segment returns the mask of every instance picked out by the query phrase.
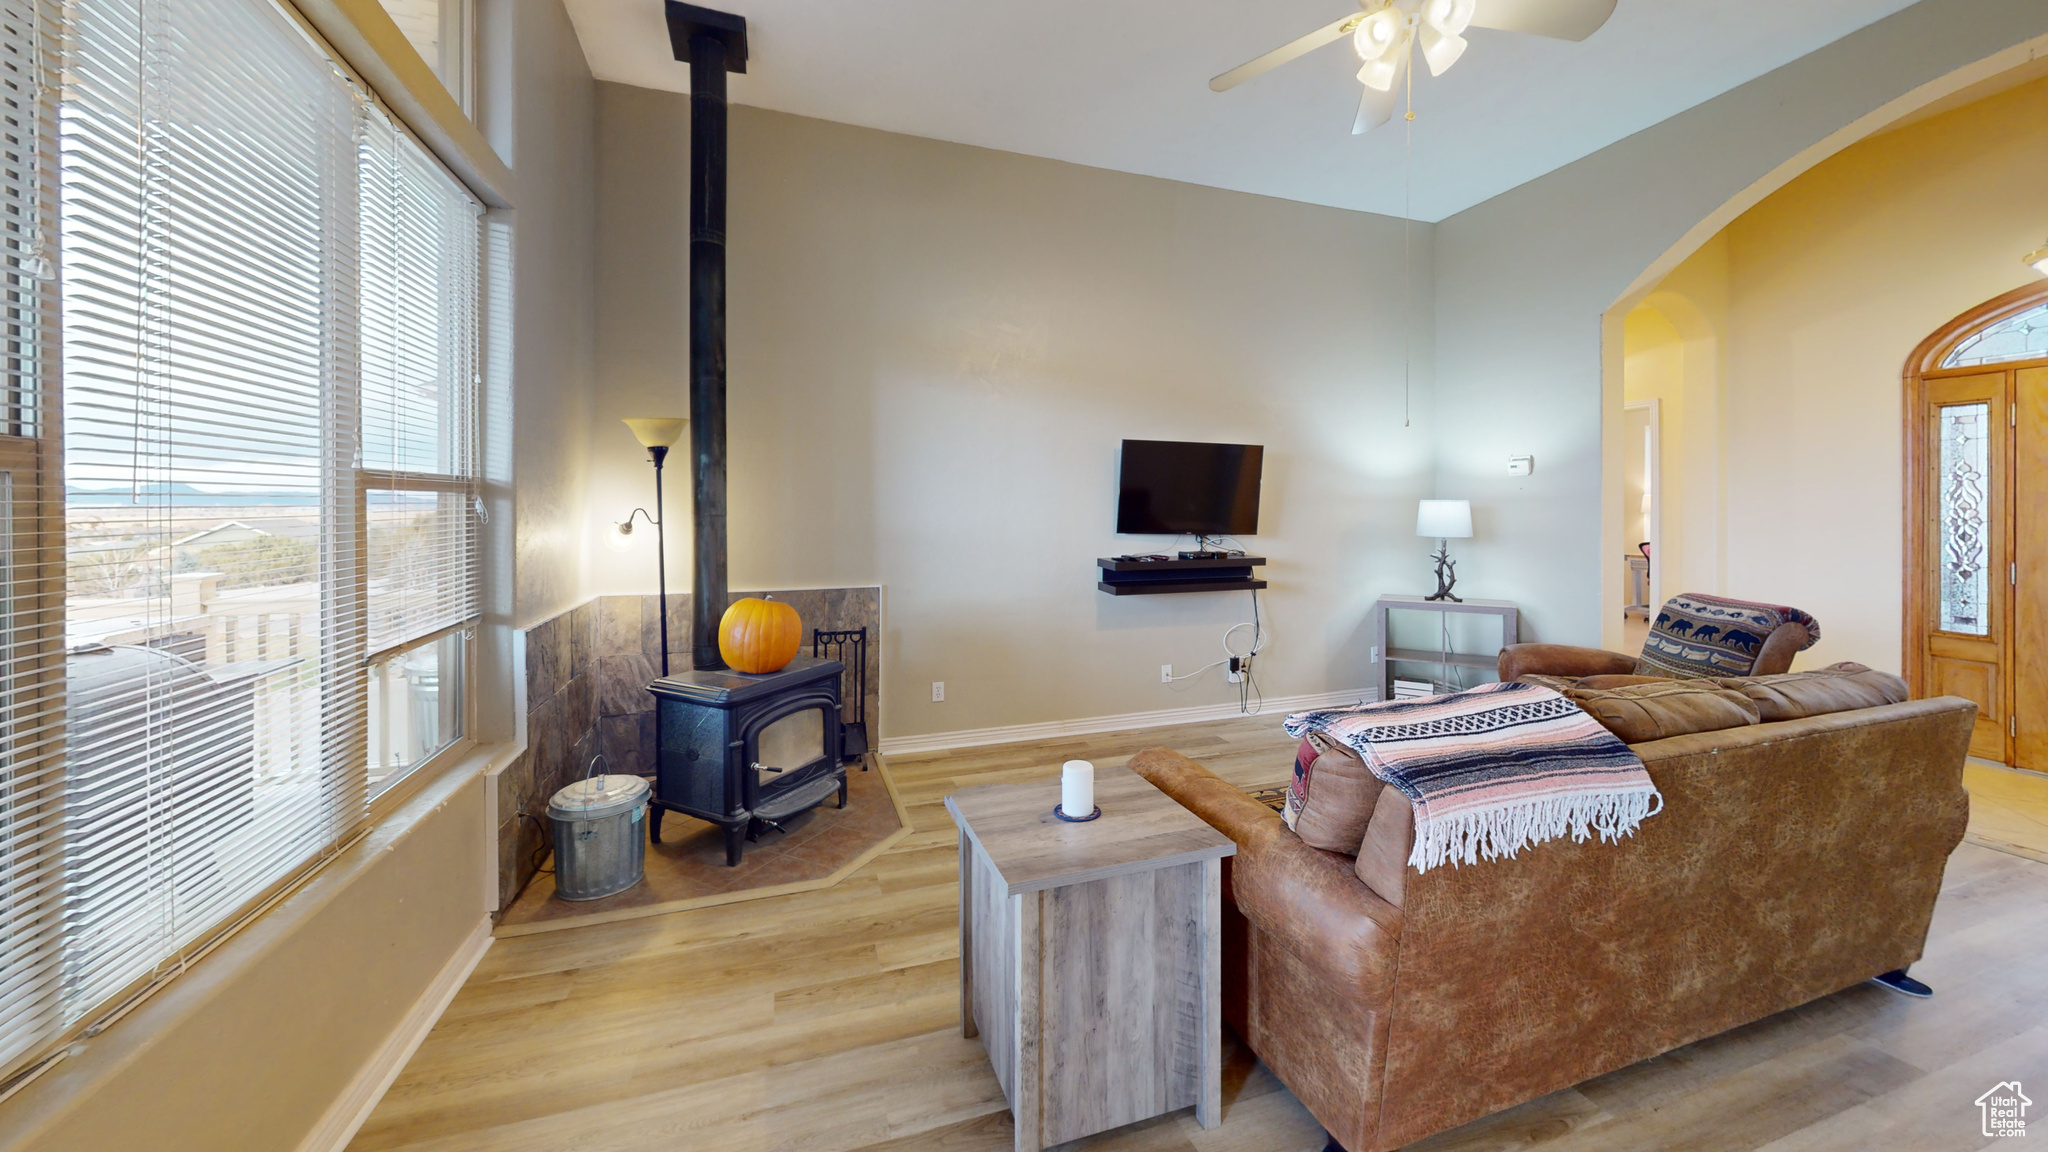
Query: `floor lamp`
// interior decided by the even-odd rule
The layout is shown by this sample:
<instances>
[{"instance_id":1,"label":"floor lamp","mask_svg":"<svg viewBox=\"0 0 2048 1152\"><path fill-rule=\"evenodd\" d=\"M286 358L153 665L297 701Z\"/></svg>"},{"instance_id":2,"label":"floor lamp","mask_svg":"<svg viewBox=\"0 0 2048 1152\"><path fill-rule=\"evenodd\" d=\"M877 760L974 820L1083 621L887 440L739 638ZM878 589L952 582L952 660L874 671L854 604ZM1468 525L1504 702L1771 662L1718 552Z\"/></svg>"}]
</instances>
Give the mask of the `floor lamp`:
<instances>
[{"instance_id":1,"label":"floor lamp","mask_svg":"<svg viewBox=\"0 0 2048 1152\"><path fill-rule=\"evenodd\" d=\"M665 543L662 492L662 470L668 450L681 436L689 421L682 418L643 418L623 419L639 443L647 448L655 471L655 513L652 520L657 530L657 548L661 655L661 676L669 676L669 644L665 564ZM632 522L630 516L622 527L622 532L630 535Z\"/></svg>"}]
</instances>

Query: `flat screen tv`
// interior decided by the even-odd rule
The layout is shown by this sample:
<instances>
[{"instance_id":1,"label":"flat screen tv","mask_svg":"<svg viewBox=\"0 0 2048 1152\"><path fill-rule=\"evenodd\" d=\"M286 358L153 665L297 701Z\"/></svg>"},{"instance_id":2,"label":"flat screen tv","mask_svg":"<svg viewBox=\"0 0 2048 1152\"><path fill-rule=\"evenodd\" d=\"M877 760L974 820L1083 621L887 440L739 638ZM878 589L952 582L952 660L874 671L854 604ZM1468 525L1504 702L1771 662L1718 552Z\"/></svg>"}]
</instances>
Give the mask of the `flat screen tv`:
<instances>
[{"instance_id":1,"label":"flat screen tv","mask_svg":"<svg viewBox=\"0 0 2048 1152\"><path fill-rule=\"evenodd\" d=\"M1116 533L1125 534L1251 535L1257 532L1263 446L1141 440L1126 440L1122 443Z\"/></svg>"}]
</instances>

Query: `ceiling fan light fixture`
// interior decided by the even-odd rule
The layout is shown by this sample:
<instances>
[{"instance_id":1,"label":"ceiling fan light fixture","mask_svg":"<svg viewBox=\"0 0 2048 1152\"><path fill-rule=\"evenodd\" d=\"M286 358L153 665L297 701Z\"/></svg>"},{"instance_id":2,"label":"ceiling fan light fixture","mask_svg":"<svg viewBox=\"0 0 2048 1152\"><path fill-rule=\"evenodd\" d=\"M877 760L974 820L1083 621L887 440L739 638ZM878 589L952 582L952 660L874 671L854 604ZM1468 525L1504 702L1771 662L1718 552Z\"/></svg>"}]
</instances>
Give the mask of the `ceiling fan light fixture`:
<instances>
[{"instance_id":1,"label":"ceiling fan light fixture","mask_svg":"<svg viewBox=\"0 0 2048 1152\"><path fill-rule=\"evenodd\" d=\"M1448 37L1458 37L1471 25L1476 9L1476 0L1427 0L1421 13L1424 24Z\"/></svg>"},{"instance_id":2,"label":"ceiling fan light fixture","mask_svg":"<svg viewBox=\"0 0 2048 1152\"><path fill-rule=\"evenodd\" d=\"M1420 31L1420 40L1424 57L1432 76L1440 76L1460 58L1469 43L1462 36L1441 32L1432 24L1425 22Z\"/></svg>"},{"instance_id":3,"label":"ceiling fan light fixture","mask_svg":"<svg viewBox=\"0 0 2048 1152\"><path fill-rule=\"evenodd\" d=\"M1365 67L1358 69L1358 82L1377 92L1385 92L1394 87L1394 74L1400 70L1395 64L1400 58L1391 52L1377 60L1366 60Z\"/></svg>"},{"instance_id":4,"label":"ceiling fan light fixture","mask_svg":"<svg viewBox=\"0 0 2048 1152\"><path fill-rule=\"evenodd\" d=\"M1390 5L1371 13L1362 20L1353 34L1354 48L1360 59L1369 64L1392 57L1405 29L1405 22L1399 12Z\"/></svg>"}]
</instances>

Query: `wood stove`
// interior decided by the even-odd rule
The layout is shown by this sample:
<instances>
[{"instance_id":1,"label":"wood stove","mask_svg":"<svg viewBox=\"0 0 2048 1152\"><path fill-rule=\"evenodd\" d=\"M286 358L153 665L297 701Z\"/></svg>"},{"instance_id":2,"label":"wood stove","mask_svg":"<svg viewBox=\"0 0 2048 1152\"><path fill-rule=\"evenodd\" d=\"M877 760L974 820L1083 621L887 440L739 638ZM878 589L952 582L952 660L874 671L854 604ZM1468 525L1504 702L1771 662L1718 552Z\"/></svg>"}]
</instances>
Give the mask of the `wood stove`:
<instances>
[{"instance_id":1,"label":"wood stove","mask_svg":"<svg viewBox=\"0 0 2048 1152\"><path fill-rule=\"evenodd\" d=\"M842 755L841 662L800 656L779 672L754 676L726 669L719 650L719 628L729 598L727 589L725 267L727 183L727 73L744 73L748 54L745 18L673 0L664 0L673 56L690 65L691 121L689 212L689 390L694 564L691 644L693 671L657 679L648 689L657 699L656 779L648 831L659 842L663 811L681 812L722 827L729 867L742 860L743 842L836 796L841 808L848 802Z\"/></svg>"},{"instance_id":2,"label":"wood stove","mask_svg":"<svg viewBox=\"0 0 2048 1152\"><path fill-rule=\"evenodd\" d=\"M728 866L741 863L744 843L837 795L839 808L847 804L847 782L841 755L841 663L800 655L780 672L754 675L728 670L694 670L654 681L647 689L657 698L658 753L649 827L650 838L659 843L663 810L680 812L722 827Z\"/></svg>"}]
</instances>

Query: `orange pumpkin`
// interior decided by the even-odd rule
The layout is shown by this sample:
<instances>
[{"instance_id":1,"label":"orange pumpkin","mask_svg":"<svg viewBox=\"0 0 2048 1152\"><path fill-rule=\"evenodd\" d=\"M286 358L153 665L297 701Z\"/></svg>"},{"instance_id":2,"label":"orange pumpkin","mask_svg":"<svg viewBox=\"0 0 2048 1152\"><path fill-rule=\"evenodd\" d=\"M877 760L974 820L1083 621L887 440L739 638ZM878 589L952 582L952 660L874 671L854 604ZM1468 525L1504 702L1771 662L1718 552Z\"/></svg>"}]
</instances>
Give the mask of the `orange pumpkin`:
<instances>
[{"instance_id":1,"label":"orange pumpkin","mask_svg":"<svg viewBox=\"0 0 2048 1152\"><path fill-rule=\"evenodd\" d=\"M720 623L718 638L720 655L730 668L745 673L760 674L778 671L788 665L798 652L801 638L801 623L796 609L784 602L748 597L735 601L725 612Z\"/></svg>"}]
</instances>

